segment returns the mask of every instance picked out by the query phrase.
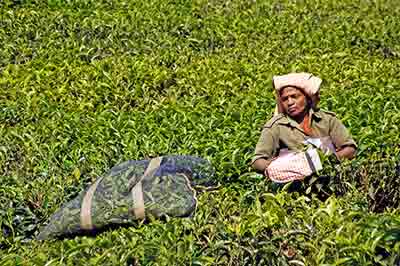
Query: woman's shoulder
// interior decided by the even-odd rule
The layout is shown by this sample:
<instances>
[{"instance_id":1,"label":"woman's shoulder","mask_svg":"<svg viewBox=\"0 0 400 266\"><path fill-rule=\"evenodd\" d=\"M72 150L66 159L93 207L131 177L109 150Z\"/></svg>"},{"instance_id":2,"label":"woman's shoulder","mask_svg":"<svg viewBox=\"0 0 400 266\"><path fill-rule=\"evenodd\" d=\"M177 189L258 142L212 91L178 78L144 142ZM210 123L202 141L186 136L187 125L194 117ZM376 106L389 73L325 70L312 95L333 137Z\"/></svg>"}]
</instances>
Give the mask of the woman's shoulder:
<instances>
[{"instance_id":1,"label":"woman's shoulder","mask_svg":"<svg viewBox=\"0 0 400 266\"><path fill-rule=\"evenodd\" d=\"M341 127L342 123L341 119L338 118L336 114L336 113L330 111L324 110L319 110L317 116L320 120L320 124L323 125L325 125L330 128L334 128Z\"/></svg>"},{"instance_id":2,"label":"woman's shoulder","mask_svg":"<svg viewBox=\"0 0 400 266\"><path fill-rule=\"evenodd\" d=\"M324 119L329 119L327 120L333 119L337 119L336 114L335 112L330 111L322 109L317 110L319 111L314 111L314 115L319 118Z\"/></svg>"},{"instance_id":3,"label":"woman's shoulder","mask_svg":"<svg viewBox=\"0 0 400 266\"><path fill-rule=\"evenodd\" d=\"M270 119L265 123L264 128L271 128L279 124L288 122L286 116L284 114L280 113L278 114L276 114Z\"/></svg>"}]
</instances>

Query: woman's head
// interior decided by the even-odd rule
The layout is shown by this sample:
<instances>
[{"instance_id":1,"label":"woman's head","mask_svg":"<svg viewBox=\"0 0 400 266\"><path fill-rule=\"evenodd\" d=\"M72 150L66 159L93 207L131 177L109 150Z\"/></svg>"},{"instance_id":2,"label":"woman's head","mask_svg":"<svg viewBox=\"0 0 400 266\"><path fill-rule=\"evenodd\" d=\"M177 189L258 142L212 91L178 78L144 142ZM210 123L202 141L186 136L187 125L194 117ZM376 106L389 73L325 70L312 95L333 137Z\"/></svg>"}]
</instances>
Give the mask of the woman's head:
<instances>
[{"instance_id":1,"label":"woman's head","mask_svg":"<svg viewBox=\"0 0 400 266\"><path fill-rule=\"evenodd\" d=\"M303 116L307 112L308 112L312 105L311 100L301 89L291 86L287 86L280 90L279 95L279 101L284 113L294 118Z\"/></svg>"},{"instance_id":2,"label":"woman's head","mask_svg":"<svg viewBox=\"0 0 400 266\"><path fill-rule=\"evenodd\" d=\"M285 113L291 116L299 111L305 109L308 111L310 109L316 109L319 102L319 90L322 80L308 73L292 73L286 75L273 77L273 85L276 91L277 97L277 113ZM289 99L291 102L291 108L289 108ZM284 101L288 101L285 103Z\"/></svg>"}]
</instances>

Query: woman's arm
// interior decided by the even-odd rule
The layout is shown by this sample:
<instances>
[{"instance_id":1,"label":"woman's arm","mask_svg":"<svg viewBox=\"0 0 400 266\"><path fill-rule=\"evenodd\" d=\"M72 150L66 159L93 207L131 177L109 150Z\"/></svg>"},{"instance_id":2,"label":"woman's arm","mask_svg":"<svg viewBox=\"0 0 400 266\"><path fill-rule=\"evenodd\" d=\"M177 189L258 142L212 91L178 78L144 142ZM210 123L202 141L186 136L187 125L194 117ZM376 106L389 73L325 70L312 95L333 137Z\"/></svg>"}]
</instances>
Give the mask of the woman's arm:
<instances>
[{"instance_id":1,"label":"woman's arm","mask_svg":"<svg viewBox=\"0 0 400 266\"><path fill-rule=\"evenodd\" d=\"M262 131L258 142L255 149L255 155L252 160L251 166L259 173L263 173L272 160L273 156L278 152L276 152L279 148L279 141L278 128L273 125L269 125L269 122L264 127Z\"/></svg>"},{"instance_id":2,"label":"woman's arm","mask_svg":"<svg viewBox=\"0 0 400 266\"><path fill-rule=\"evenodd\" d=\"M350 133L340 120L334 116L330 119L330 134L333 142L335 146L340 148L336 148L336 155L339 160L347 159L351 159L355 157L356 153L357 145L353 139Z\"/></svg>"}]
</instances>

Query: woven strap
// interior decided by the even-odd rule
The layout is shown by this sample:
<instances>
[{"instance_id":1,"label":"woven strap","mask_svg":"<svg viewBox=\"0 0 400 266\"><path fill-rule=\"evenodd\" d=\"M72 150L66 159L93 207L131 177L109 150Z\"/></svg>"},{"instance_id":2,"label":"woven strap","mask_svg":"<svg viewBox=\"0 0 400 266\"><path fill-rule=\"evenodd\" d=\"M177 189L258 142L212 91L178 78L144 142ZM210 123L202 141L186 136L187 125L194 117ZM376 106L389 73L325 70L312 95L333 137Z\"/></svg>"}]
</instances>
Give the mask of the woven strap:
<instances>
[{"instance_id":1,"label":"woven strap","mask_svg":"<svg viewBox=\"0 0 400 266\"><path fill-rule=\"evenodd\" d=\"M305 152L305 156L312 172L312 173L316 173L317 172L311 157L310 156L307 152Z\"/></svg>"},{"instance_id":2,"label":"woven strap","mask_svg":"<svg viewBox=\"0 0 400 266\"><path fill-rule=\"evenodd\" d=\"M157 157L152 159L151 159L144 173L139 179L137 183L131 189L132 198L133 202L133 212L136 218L137 219L141 219L141 220L145 218L145 210L143 192L142 186L142 182L145 178L153 176L160 166L162 158L163 157ZM130 189L133 177L131 180L129 180L128 186Z\"/></svg>"},{"instance_id":3,"label":"woven strap","mask_svg":"<svg viewBox=\"0 0 400 266\"><path fill-rule=\"evenodd\" d=\"M87 191L82 201L82 204L80 214L80 225L81 229L86 230L92 230L93 228L91 213L91 208L93 196L99 183L101 182L102 178L99 178L95 183L91 185L89 189Z\"/></svg>"}]
</instances>

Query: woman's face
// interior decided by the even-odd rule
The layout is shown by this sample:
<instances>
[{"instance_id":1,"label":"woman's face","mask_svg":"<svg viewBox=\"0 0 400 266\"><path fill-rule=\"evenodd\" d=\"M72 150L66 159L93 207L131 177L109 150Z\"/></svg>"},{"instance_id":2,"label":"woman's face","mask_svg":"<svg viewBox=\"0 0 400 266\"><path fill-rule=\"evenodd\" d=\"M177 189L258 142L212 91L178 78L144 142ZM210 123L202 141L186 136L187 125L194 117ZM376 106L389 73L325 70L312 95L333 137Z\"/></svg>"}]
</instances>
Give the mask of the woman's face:
<instances>
[{"instance_id":1,"label":"woman's face","mask_svg":"<svg viewBox=\"0 0 400 266\"><path fill-rule=\"evenodd\" d=\"M280 96L280 100L285 113L289 115L290 117L294 118L302 116L304 113L308 111L307 98L304 93L300 90L294 87L285 87L281 92Z\"/></svg>"}]
</instances>

